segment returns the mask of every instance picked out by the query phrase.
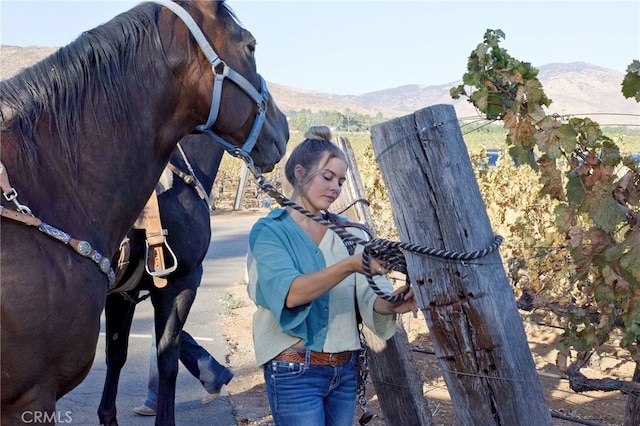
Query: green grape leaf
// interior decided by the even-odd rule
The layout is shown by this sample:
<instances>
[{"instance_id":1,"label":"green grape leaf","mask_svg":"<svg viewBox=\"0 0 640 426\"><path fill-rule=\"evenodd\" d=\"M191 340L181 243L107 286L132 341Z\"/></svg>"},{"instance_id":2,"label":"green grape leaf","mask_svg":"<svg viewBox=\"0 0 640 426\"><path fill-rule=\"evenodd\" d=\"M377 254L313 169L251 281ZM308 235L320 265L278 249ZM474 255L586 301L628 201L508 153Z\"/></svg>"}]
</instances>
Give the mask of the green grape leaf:
<instances>
[{"instance_id":1,"label":"green grape leaf","mask_svg":"<svg viewBox=\"0 0 640 426\"><path fill-rule=\"evenodd\" d=\"M561 124L558 129L559 138L559 142L561 147L565 152L569 153L574 151L576 147L577 143L577 139L578 133L570 125L566 124Z\"/></svg>"},{"instance_id":2,"label":"green grape leaf","mask_svg":"<svg viewBox=\"0 0 640 426\"><path fill-rule=\"evenodd\" d=\"M586 140L587 147L594 148L598 148L601 139L602 133L599 124L588 118L584 118L580 127L579 131L582 136Z\"/></svg>"},{"instance_id":3,"label":"green grape leaf","mask_svg":"<svg viewBox=\"0 0 640 426\"><path fill-rule=\"evenodd\" d=\"M462 96L467 96L464 85L460 85L450 89L450 96L454 99L459 99L461 95Z\"/></svg>"},{"instance_id":4,"label":"green grape leaf","mask_svg":"<svg viewBox=\"0 0 640 426\"><path fill-rule=\"evenodd\" d=\"M624 78L622 84L622 93L625 98L633 98L640 103L640 61L634 60L627 68L627 73Z\"/></svg>"},{"instance_id":5,"label":"green grape leaf","mask_svg":"<svg viewBox=\"0 0 640 426\"><path fill-rule=\"evenodd\" d=\"M490 93L487 98L487 102L486 113L487 119L491 120L500 118L504 115L505 111L505 100L503 97Z\"/></svg>"},{"instance_id":6,"label":"green grape leaf","mask_svg":"<svg viewBox=\"0 0 640 426\"><path fill-rule=\"evenodd\" d=\"M558 228L558 232L562 234L567 233L571 227L573 223L573 218L576 212L565 203L561 203L556 206L554 210L555 218L555 223Z\"/></svg>"},{"instance_id":7,"label":"green grape leaf","mask_svg":"<svg viewBox=\"0 0 640 426\"><path fill-rule=\"evenodd\" d=\"M559 142L561 136L559 132L556 128L551 127L536 134L535 139L536 139L538 148L547 156L552 159L557 159L561 157L562 153Z\"/></svg>"},{"instance_id":8,"label":"green grape leaf","mask_svg":"<svg viewBox=\"0 0 640 426\"><path fill-rule=\"evenodd\" d=\"M603 145L600 158L603 164L610 166L615 166L620 163L621 159L620 150L616 144L608 138L604 138Z\"/></svg>"},{"instance_id":9,"label":"green grape leaf","mask_svg":"<svg viewBox=\"0 0 640 426\"><path fill-rule=\"evenodd\" d=\"M541 105L548 106L551 104L551 100L547 98L545 94L540 81L536 78L532 79L528 79L525 84L525 86L527 101L532 105Z\"/></svg>"},{"instance_id":10,"label":"green grape leaf","mask_svg":"<svg viewBox=\"0 0 640 426\"><path fill-rule=\"evenodd\" d=\"M470 98L474 106L481 112L486 113L487 109L488 101L488 90L485 88L480 88L473 93Z\"/></svg>"},{"instance_id":11,"label":"green grape leaf","mask_svg":"<svg viewBox=\"0 0 640 426\"><path fill-rule=\"evenodd\" d=\"M625 220L627 212L625 208L616 202L611 195L613 191L612 185L602 182L600 182L593 186L591 190L586 193L582 204L580 210L586 212L593 221L596 226L608 233L613 233L618 225Z\"/></svg>"},{"instance_id":12,"label":"green grape leaf","mask_svg":"<svg viewBox=\"0 0 640 426\"><path fill-rule=\"evenodd\" d=\"M567 200L570 206L576 206L581 204L586 192L583 180L577 173L566 173L567 181L566 188Z\"/></svg>"},{"instance_id":13,"label":"green grape leaf","mask_svg":"<svg viewBox=\"0 0 640 426\"><path fill-rule=\"evenodd\" d=\"M535 155L534 157L533 150L529 147L523 146L516 143L516 144L510 147L508 151L514 163L518 166L525 164L529 165L533 170L538 170L538 165L535 160Z\"/></svg>"},{"instance_id":14,"label":"green grape leaf","mask_svg":"<svg viewBox=\"0 0 640 426\"><path fill-rule=\"evenodd\" d=\"M631 275L636 282L636 287L640 281L640 231L636 228L633 234L629 235L625 241L625 245L628 247L628 251L620 257L620 266Z\"/></svg>"}]
</instances>

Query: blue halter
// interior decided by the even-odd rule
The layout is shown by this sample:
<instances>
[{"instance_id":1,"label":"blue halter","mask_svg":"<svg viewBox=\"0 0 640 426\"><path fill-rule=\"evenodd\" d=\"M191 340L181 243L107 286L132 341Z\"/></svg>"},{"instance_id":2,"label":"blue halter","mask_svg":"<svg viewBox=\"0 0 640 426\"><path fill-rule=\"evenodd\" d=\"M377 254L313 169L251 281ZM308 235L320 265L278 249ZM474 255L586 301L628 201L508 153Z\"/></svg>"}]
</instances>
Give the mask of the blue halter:
<instances>
[{"instance_id":1,"label":"blue halter","mask_svg":"<svg viewBox=\"0 0 640 426\"><path fill-rule=\"evenodd\" d=\"M203 124L196 126L196 130L207 134L213 139L220 144L231 154L251 162L249 155L256 143L265 120L266 110L269 98L269 93L264 80L259 74L260 84L260 92L244 77L230 67L217 55L192 17L179 5L169 0L152 0L171 10L185 23L211 65L214 76L214 81L211 106L207 121ZM226 141L211 130L218 117L221 102L222 84L227 77L245 92L258 105L258 111L251 131L242 147L238 147ZM219 67L220 72L216 71Z\"/></svg>"}]
</instances>

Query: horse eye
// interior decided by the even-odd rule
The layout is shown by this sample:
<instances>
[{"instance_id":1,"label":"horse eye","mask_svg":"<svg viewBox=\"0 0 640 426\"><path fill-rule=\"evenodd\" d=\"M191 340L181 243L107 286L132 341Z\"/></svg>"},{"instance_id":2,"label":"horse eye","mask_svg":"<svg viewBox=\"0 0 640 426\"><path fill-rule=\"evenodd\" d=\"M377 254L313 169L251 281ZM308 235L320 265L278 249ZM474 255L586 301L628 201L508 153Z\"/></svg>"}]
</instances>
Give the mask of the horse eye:
<instances>
[{"instance_id":1,"label":"horse eye","mask_svg":"<svg viewBox=\"0 0 640 426\"><path fill-rule=\"evenodd\" d=\"M256 45L254 44L249 44L245 46L245 50L246 49L248 54L252 55L254 54L256 49Z\"/></svg>"}]
</instances>

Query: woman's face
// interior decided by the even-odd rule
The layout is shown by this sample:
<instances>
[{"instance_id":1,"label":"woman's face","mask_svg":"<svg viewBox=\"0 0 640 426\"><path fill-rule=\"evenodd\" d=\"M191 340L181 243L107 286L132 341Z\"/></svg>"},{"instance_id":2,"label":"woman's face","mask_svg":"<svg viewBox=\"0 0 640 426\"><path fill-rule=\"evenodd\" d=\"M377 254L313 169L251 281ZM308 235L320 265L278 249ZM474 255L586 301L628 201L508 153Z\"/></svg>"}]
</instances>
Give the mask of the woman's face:
<instances>
[{"instance_id":1,"label":"woman's face","mask_svg":"<svg viewBox=\"0 0 640 426\"><path fill-rule=\"evenodd\" d=\"M321 210L327 210L340 194L343 185L346 179L347 164L339 158L333 158L326 162L329 155L326 152L318 164L322 167L304 186L301 196L303 206L308 210L315 213Z\"/></svg>"}]
</instances>

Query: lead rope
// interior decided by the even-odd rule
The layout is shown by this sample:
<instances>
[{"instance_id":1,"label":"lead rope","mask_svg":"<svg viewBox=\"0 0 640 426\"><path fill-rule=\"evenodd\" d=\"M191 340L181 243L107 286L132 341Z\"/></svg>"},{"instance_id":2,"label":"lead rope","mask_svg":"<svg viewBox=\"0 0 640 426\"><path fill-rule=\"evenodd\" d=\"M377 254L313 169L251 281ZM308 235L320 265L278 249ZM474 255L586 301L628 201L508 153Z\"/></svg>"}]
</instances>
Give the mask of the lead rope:
<instances>
[{"instance_id":1,"label":"lead rope","mask_svg":"<svg viewBox=\"0 0 640 426\"><path fill-rule=\"evenodd\" d=\"M327 212L326 218L314 214L293 202L280 192L254 167L252 159L248 156L242 156L244 160L256 179L258 186L282 206L291 208L331 229L341 237L347 248L356 244L364 245L363 258L363 268L369 285L378 296L388 301L393 302L400 300L404 297L405 293L394 295L387 294L378 287L373 280L369 265L370 256L386 260L388 264L387 269L400 272L407 276L406 261L404 254L405 250L442 259L464 262L486 256L494 251L499 247L503 240L502 236L496 235L494 241L489 247L478 251L463 253L420 246L408 243L394 242L388 240L373 238L367 241L352 234L341 226L335 214ZM361 327L361 321L357 321L361 348L358 352L356 361L357 371L357 402L360 406L362 413L358 425L365 426L371 422L376 415L366 408L366 383L369 371L367 353L369 348ZM406 284L410 284L408 278Z\"/></svg>"},{"instance_id":2,"label":"lead rope","mask_svg":"<svg viewBox=\"0 0 640 426\"><path fill-rule=\"evenodd\" d=\"M421 246L409 243L397 242L376 238L366 241L352 234L324 218L314 214L290 200L281 193L261 175L252 170L258 181L259 187L272 197L283 207L289 207L333 230L345 241L350 241L364 246L363 257L363 269L369 285L378 296L390 302L401 301L406 293L391 295L381 290L374 281L369 265L370 256L387 261L387 270L394 270L408 276L404 250L441 259L464 262L486 256L494 251L499 247L503 240L502 236L496 235L493 243L485 249L471 252L458 252Z\"/></svg>"},{"instance_id":3,"label":"lead rope","mask_svg":"<svg viewBox=\"0 0 640 426\"><path fill-rule=\"evenodd\" d=\"M357 354L358 358L356 361L357 375L357 401L360 407L362 414L359 420L359 425L364 426L371 422L376 415L371 411L366 408L367 401L366 396L366 383L369 371L368 360L368 352L369 348L361 327L360 323L358 328L361 347Z\"/></svg>"}]
</instances>

